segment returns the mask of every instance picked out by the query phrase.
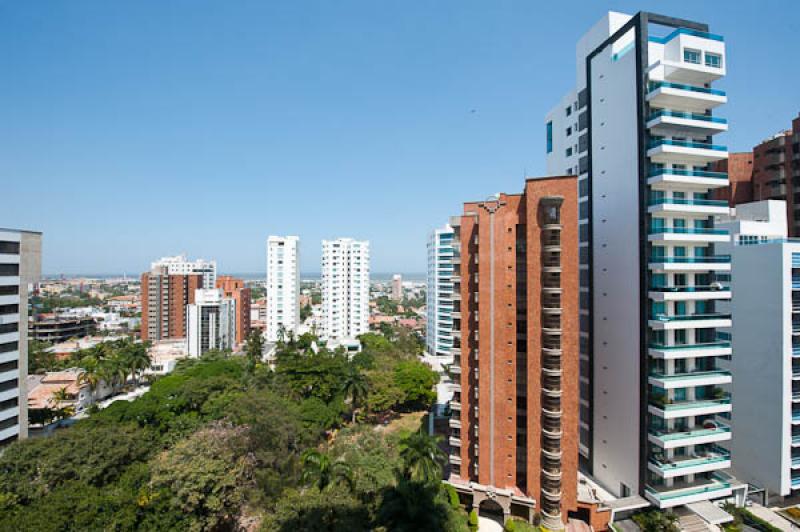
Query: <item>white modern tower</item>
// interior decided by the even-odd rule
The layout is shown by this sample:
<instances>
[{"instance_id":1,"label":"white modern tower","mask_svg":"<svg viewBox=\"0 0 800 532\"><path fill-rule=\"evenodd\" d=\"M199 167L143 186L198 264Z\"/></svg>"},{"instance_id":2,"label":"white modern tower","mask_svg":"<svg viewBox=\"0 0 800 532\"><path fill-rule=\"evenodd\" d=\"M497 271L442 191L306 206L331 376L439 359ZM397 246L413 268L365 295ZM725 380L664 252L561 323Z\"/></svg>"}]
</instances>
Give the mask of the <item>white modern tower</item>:
<instances>
[{"instance_id":1,"label":"white modern tower","mask_svg":"<svg viewBox=\"0 0 800 532\"><path fill-rule=\"evenodd\" d=\"M16 440L26 438L28 434L27 400L28 334L28 310L29 296L34 284L38 282L41 274L41 233L0 228L0 447Z\"/></svg>"},{"instance_id":2,"label":"white modern tower","mask_svg":"<svg viewBox=\"0 0 800 532\"><path fill-rule=\"evenodd\" d=\"M177 275L200 274L203 276L203 288L211 289L215 287L217 274L215 261L207 261L203 259L198 259L194 261L189 261L185 254L172 257L164 257L155 262L151 263L151 271L161 267L166 267L168 275Z\"/></svg>"},{"instance_id":3,"label":"white modern tower","mask_svg":"<svg viewBox=\"0 0 800 532\"><path fill-rule=\"evenodd\" d=\"M236 327L236 301L231 298L224 298L222 290L218 289L200 289L195 291L195 303L187 305L186 317L187 323L187 349L190 357L196 358L211 350L227 350L232 349L235 343Z\"/></svg>"},{"instance_id":4,"label":"white modern tower","mask_svg":"<svg viewBox=\"0 0 800 532\"><path fill-rule=\"evenodd\" d=\"M269 236L267 243L267 326L266 333L268 341L274 342L278 340L281 334L296 333L300 324L300 315L299 298L300 294L299 245L299 236Z\"/></svg>"},{"instance_id":5,"label":"white modern tower","mask_svg":"<svg viewBox=\"0 0 800 532\"><path fill-rule=\"evenodd\" d=\"M719 226L729 228L734 243L725 251L731 254L732 272L732 315L736 325L731 337L735 354L728 364L734 378L732 386L733 425L733 440L726 445L732 450L734 472L737 478L765 490L769 500L798 494L800 487L800 241L787 240L787 214L785 201L764 201L737 205L734 217L727 223L721 222Z\"/></svg>"},{"instance_id":6,"label":"white modern tower","mask_svg":"<svg viewBox=\"0 0 800 532\"><path fill-rule=\"evenodd\" d=\"M454 249L453 245L454 233L453 229L450 225L446 225L441 228L436 229L430 233L427 248L428 255L426 304L427 320L426 344L428 353L433 356L446 357L452 356L451 350L453 346L453 301Z\"/></svg>"},{"instance_id":7,"label":"white modern tower","mask_svg":"<svg viewBox=\"0 0 800 532\"><path fill-rule=\"evenodd\" d=\"M370 268L369 242L354 240L350 238L341 238L334 240L322 240L322 339L337 341L351 340L368 331Z\"/></svg>"},{"instance_id":8,"label":"white modern tower","mask_svg":"<svg viewBox=\"0 0 800 532\"><path fill-rule=\"evenodd\" d=\"M730 467L730 456L716 444L732 437L724 420L732 410L727 390L732 377L717 367L717 359L732 355L731 344L716 332L731 327L730 315L718 311L717 302L730 298L730 289L716 289L716 273L730 271L729 258L717 256L716 245L730 241L726 231L714 228L713 215L728 213L727 203L708 200L708 190L728 185L728 175L710 171L709 164L727 158L727 149L713 142L712 137L727 130L727 121L712 114L728 97L711 85L726 74L727 60L723 37L710 33L706 24L641 12L633 16L610 12L577 42L577 86L546 117L548 174L559 175L566 172L579 175L581 330L580 411L580 450L582 467L615 496L642 495L661 509L732 494L735 485L720 471Z\"/></svg>"}]
</instances>

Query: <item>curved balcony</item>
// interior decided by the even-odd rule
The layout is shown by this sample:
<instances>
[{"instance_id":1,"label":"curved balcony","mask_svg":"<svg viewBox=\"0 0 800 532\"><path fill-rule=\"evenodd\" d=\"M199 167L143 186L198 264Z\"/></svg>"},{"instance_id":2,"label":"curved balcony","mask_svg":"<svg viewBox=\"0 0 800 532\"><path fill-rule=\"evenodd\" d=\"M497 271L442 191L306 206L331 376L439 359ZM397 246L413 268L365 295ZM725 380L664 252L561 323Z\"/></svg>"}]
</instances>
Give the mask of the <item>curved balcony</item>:
<instances>
[{"instance_id":1,"label":"curved balcony","mask_svg":"<svg viewBox=\"0 0 800 532\"><path fill-rule=\"evenodd\" d=\"M731 259L730 255L715 255L717 256L697 257L650 257L648 260L649 269L653 270L667 272L692 272L715 271L731 271Z\"/></svg>"},{"instance_id":2,"label":"curved balcony","mask_svg":"<svg viewBox=\"0 0 800 532\"><path fill-rule=\"evenodd\" d=\"M702 112L708 109L712 109L727 102L727 97L724 91L705 87L665 81L651 81L648 85L647 101L654 107L680 109L691 112Z\"/></svg>"},{"instance_id":3,"label":"curved balcony","mask_svg":"<svg viewBox=\"0 0 800 532\"><path fill-rule=\"evenodd\" d=\"M701 300L722 300L731 298L731 292L730 287L718 283L710 285L678 286L650 287L648 297L655 301L678 301Z\"/></svg>"},{"instance_id":4,"label":"curved balcony","mask_svg":"<svg viewBox=\"0 0 800 532\"><path fill-rule=\"evenodd\" d=\"M726 356L732 354L731 342L727 341L718 341L714 342L699 343L684 345L674 345L650 344L648 351L649 355L655 358L666 359L694 358L698 357L715 356Z\"/></svg>"},{"instance_id":5,"label":"curved balcony","mask_svg":"<svg viewBox=\"0 0 800 532\"><path fill-rule=\"evenodd\" d=\"M728 384L732 382L731 372L726 370L718 369L713 370L701 370L690 372L670 374L651 372L648 380L649 383L664 389L671 389L713 385Z\"/></svg>"},{"instance_id":6,"label":"curved balcony","mask_svg":"<svg viewBox=\"0 0 800 532\"><path fill-rule=\"evenodd\" d=\"M686 213L691 214L724 215L728 214L730 210L727 201L720 200L687 199L679 198L659 198L648 201L648 213L682 214Z\"/></svg>"},{"instance_id":7,"label":"curved balcony","mask_svg":"<svg viewBox=\"0 0 800 532\"><path fill-rule=\"evenodd\" d=\"M554 460L560 460L562 456L562 454L561 450L553 451L542 448L541 451L542 456L549 459Z\"/></svg>"},{"instance_id":8,"label":"curved balcony","mask_svg":"<svg viewBox=\"0 0 800 532\"><path fill-rule=\"evenodd\" d=\"M731 465L731 457L729 452L719 447L715 447L705 453L679 457L669 459L662 457L651 457L648 463L648 469L663 478L669 478L729 468Z\"/></svg>"},{"instance_id":9,"label":"curved balcony","mask_svg":"<svg viewBox=\"0 0 800 532\"><path fill-rule=\"evenodd\" d=\"M677 243L724 243L729 242L730 238L728 231L724 229L706 228L668 227L651 227L648 232L648 240L652 242Z\"/></svg>"},{"instance_id":10,"label":"curved balcony","mask_svg":"<svg viewBox=\"0 0 800 532\"><path fill-rule=\"evenodd\" d=\"M682 164L703 165L722 160L727 159L728 155L727 147L704 142L667 139L653 139L648 144L647 156L653 163L670 164Z\"/></svg>"},{"instance_id":11,"label":"curved balcony","mask_svg":"<svg viewBox=\"0 0 800 532\"><path fill-rule=\"evenodd\" d=\"M659 314L651 317L648 322L649 327L656 330L667 330L697 328L720 328L731 327L732 323L730 313L705 313L703 314L669 315Z\"/></svg>"},{"instance_id":12,"label":"curved balcony","mask_svg":"<svg viewBox=\"0 0 800 532\"><path fill-rule=\"evenodd\" d=\"M731 428L717 421L708 421L702 425L686 429L648 430L648 440L652 443L664 449L668 449L728 441L731 439Z\"/></svg>"},{"instance_id":13,"label":"curved balcony","mask_svg":"<svg viewBox=\"0 0 800 532\"><path fill-rule=\"evenodd\" d=\"M731 400L728 394L718 399L699 399L691 401L669 402L658 402L654 400L648 405L648 411L652 414L656 415L664 419L674 419L684 417L717 414L731 411Z\"/></svg>"},{"instance_id":14,"label":"curved balcony","mask_svg":"<svg viewBox=\"0 0 800 532\"><path fill-rule=\"evenodd\" d=\"M648 177L648 185L652 186L657 189L664 189L676 185L696 190L703 190L729 186L729 181L728 174L723 172L718 172L698 170L688 170L668 168L653 168Z\"/></svg>"},{"instance_id":15,"label":"curved balcony","mask_svg":"<svg viewBox=\"0 0 800 532\"><path fill-rule=\"evenodd\" d=\"M727 119L702 114L665 109L657 109L647 119L647 128L651 130L653 134L663 136L674 134L681 136L687 135L708 136L728 130Z\"/></svg>"},{"instance_id":16,"label":"curved balcony","mask_svg":"<svg viewBox=\"0 0 800 532\"><path fill-rule=\"evenodd\" d=\"M676 482L671 486L647 486L645 490L645 497L660 508L668 508L705 500L714 499L731 496L732 490L728 477L716 473L709 479L700 477L691 482Z\"/></svg>"}]
</instances>

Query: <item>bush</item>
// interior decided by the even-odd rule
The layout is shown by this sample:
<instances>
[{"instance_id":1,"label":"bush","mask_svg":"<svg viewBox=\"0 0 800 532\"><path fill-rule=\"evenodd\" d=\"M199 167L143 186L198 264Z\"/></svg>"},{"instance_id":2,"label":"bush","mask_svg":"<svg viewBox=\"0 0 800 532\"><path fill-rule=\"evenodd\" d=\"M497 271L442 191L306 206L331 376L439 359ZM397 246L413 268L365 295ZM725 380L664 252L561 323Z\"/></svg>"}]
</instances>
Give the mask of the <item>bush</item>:
<instances>
[{"instance_id":1,"label":"bush","mask_svg":"<svg viewBox=\"0 0 800 532\"><path fill-rule=\"evenodd\" d=\"M474 532L478 531L478 514L477 509L472 509L469 514L468 525L470 530Z\"/></svg>"},{"instance_id":2,"label":"bush","mask_svg":"<svg viewBox=\"0 0 800 532\"><path fill-rule=\"evenodd\" d=\"M460 503L460 499L456 490L454 487L448 484L443 484L447 493L451 507L457 510L461 507Z\"/></svg>"},{"instance_id":3,"label":"bush","mask_svg":"<svg viewBox=\"0 0 800 532\"><path fill-rule=\"evenodd\" d=\"M643 532L680 532L680 528L677 524L677 516L670 512L664 512L654 509L637 513L632 516L632 520L636 523Z\"/></svg>"},{"instance_id":4,"label":"bush","mask_svg":"<svg viewBox=\"0 0 800 532\"><path fill-rule=\"evenodd\" d=\"M507 519L504 525L503 530L506 532L516 532L516 523L514 519L508 518L510 519Z\"/></svg>"}]
</instances>

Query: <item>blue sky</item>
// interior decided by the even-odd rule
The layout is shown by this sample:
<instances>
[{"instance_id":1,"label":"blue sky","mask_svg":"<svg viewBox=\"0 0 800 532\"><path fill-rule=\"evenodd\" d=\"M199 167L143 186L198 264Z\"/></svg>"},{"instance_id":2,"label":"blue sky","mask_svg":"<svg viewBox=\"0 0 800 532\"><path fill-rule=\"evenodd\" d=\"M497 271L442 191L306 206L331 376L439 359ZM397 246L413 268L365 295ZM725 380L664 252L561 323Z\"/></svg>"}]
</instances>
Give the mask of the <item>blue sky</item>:
<instances>
[{"instance_id":1,"label":"blue sky","mask_svg":"<svg viewBox=\"0 0 800 532\"><path fill-rule=\"evenodd\" d=\"M728 47L728 77L719 84L728 91L730 103L719 111L731 121L731 132L720 138L733 150L747 150L763 138L787 126L800 109L800 71L796 67L796 29L800 19L800 1L571 2L440 0L130 1L0 1L0 189L8 192L0 210L0 227L19 227L44 231L44 273L141 272L158 256L180 253L216 259L224 272L264 272L264 247L267 234L300 234L303 271L319 271L320 239L347 235L372 241L372 271L423 272L427 231L460 211L460 204L499 191L518 192L524 175L544 174L544 114L574 84L574 42L608 9L632 13L643 9L710 23L712 31L725 35Z\"/></svg>"}]
</instances>

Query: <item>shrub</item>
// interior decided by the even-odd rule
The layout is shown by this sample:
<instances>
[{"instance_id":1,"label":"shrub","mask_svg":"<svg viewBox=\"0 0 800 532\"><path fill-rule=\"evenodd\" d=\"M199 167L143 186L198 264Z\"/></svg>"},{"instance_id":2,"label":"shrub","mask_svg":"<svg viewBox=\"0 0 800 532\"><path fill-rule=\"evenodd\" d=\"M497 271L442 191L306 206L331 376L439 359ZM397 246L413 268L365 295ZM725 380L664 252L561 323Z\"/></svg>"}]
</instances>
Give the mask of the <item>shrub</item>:
<instances>
[{"instance_id":1,"label":"shrub","mask_svg":"<svg viewBox=\"0 0 800 532\"><path fill-rule=\"evenodd\" d=\"M506 532L516 532L516 523L514 519L508 518L510 519L507 519L504 525L503 530Z\"/></svg>"},{"instance_id":2,"label":"shrub","mask_svg":"<svg viewBox=\"0 0 800 532\"><path fill-rule=\"evenodd\" d=\"M468 525L470 530L474 532L478 530L478 513L476 509L472 509L469 514Z\"/></svg>"},{"instance_id":3,"label":"shrub","mask_svg":"<svg viewBox=\"0 0 800 532\"><path fill-rule=\"evenodd\" d=\"M460 509L460 500L457 492L455 488L448 484L444 484L445 489L447 493L451 507L457 510Z\"/></svg>"}]
</instances>

